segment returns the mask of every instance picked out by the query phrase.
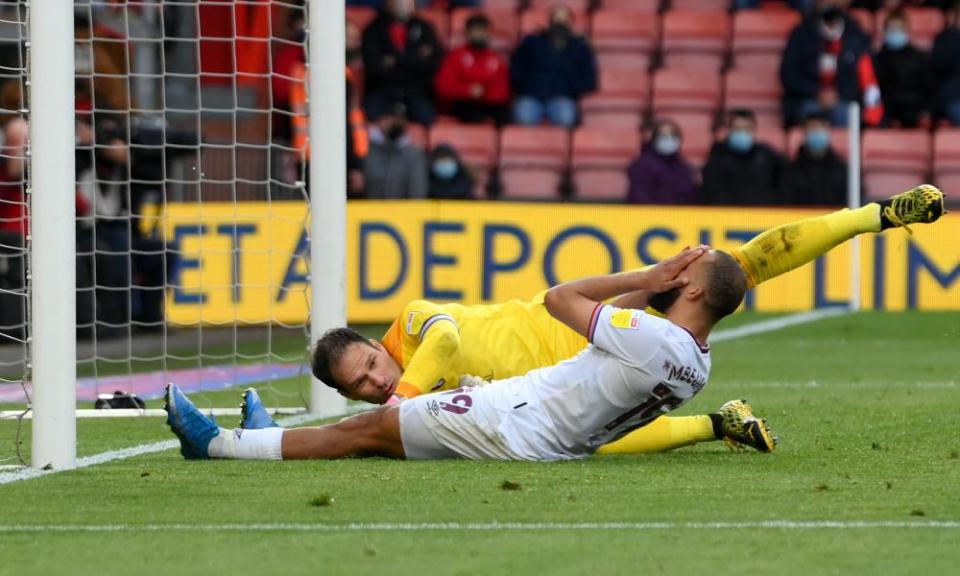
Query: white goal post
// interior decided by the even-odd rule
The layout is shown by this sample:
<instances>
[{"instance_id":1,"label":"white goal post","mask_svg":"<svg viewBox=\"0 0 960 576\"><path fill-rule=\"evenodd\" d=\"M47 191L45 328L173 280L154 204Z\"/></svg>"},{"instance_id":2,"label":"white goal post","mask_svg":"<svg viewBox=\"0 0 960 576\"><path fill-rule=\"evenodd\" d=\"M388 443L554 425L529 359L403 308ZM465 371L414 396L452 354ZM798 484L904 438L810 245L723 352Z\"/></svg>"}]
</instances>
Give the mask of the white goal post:
<instances>
[{"instance_id":1,"label":"white goal post","mask_svg":"<svg viewBox=\"0 0 960 576\"><path fill-rule=\"evenodd\" d=\"M93 411L77 409L77 345L76 296L78 292L75 264L78 252L73 228L76 217L74 62L75 38L73 2L58 0L30 0L26 4L28 42L26 111L30 126L28 195L30 220L28 290L30 297L28 376L33 387L28 408L18 419L32 419L31 465L36 468L68 469L76 466L76 417L89 415ZM307 74L310 196L309 321L311 345L326 330L346 323L346 152L344 26L345 4L326 0L304 0L307 19ZM309 412L319 418L347 414L347 400L311 376ZM112 410L95 415L157 415L157 410ZM143 0L144 10L159 10L166 6L162 0ZM264 5L246 0L235 0L234 6ZM215 409L216 414L236 414L236 409ZM97 7L105 3L94 0L80 4ZM293 409L271 409L271 413L284 414ZM130 91L142 94L144 85L137 85ZM139 10L123 7L118 10Z\"/></svg>"}]
</instances>

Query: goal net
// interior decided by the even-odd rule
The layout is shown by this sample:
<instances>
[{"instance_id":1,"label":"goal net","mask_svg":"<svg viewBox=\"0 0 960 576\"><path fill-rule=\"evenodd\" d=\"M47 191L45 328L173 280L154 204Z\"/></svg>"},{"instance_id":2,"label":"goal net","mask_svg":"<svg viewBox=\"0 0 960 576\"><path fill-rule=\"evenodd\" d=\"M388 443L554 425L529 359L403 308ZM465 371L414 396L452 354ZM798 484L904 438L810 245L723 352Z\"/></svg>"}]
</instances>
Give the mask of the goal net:
<instances>
[{"instance_id":1,"label":"goal net","mask_svg":"<svg viewBox=\"0 0 960 576\"><path fill-rule=\"evenodd\" d=\"M267 405L283 414L315 409L318 396L307 365L311 323L311 200L307 189L309 158L307 6L303 0L141 0L76 0L73 17L75 152L75 226L59 230L76 238L76 415L129 414L141 398L154 416L159 413L165 383L178 383L202 409L237 408L243 387L256 387ZM41 152L27 143L27 127L42 110L31 109L31 77L39 72L33 63L30 29L39 1L0 6L0 118L3 123L3 154L0 181L0 299L0 407L5 441L0 442L0 466L29 463L29 420L34 414L34 333L30 310L41 305L30 276L30 210L43 190L31 186L28 157ZM335 297L332 312L321 315L320 324L333 324L338 312Z\"/></svg>"}]
</instances>

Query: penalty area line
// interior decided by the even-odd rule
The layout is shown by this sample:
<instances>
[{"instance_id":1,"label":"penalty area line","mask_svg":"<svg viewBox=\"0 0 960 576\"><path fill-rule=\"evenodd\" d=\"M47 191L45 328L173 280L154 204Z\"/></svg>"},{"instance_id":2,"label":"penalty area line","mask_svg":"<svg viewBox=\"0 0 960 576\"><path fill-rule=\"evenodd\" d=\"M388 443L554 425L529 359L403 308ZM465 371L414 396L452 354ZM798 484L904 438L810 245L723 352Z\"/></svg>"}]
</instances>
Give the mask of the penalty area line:
<instances>
[{"instance_id":1,"label":"penalty area line","mask_svg":"<svg viewBox=\"0 0 960 576\"><path fill-rule=\"evenodd\" d=\"M849 314L850 310L843 308L826 308L784 316L749 324L735 328L715 332L710 339L710 343L727 341L775 331L828 318ZM166 440L98 454L77 459L75 470L83 468L177 448L179 444L177 440ZM69 470L56 470L25 468L14 471L0 473L0 485L37 478ZM314 415L304 414L277 420L281 426L289 427L318 420ZM366 406L348 407L347 415L367 409Z\"/></svg>"},{"instance_id":2,"label":"penalty area line","mask_svg":"<svg viewBox=\"0 0 960 576\"><path fill-rule=\"evenodd\" d=\"M128 524L0 525L0 533L135 532L310 532L318 533L369 532L476 532L510 531L523 532L548 531L650 531L740 529L816 530L821 529L847 530L882 529L960 529L960 521L928 521L916 522L894 521L853 521L831 520L808 521L788 520L770 520L766 521L716 522L658 522L540 523L496 522L474 523L375 523L317 524L278 523L272 524Z\"/></svg>"}]
</instances>

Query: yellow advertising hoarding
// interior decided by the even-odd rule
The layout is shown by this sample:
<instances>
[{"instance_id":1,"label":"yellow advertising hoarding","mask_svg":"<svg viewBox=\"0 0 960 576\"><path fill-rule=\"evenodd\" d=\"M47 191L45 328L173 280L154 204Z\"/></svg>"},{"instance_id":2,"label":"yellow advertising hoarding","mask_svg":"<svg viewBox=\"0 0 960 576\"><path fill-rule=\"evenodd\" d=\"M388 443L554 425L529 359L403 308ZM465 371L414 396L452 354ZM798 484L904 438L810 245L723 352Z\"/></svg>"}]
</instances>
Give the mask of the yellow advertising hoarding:
<instances>
[{"instance_id":1,"label":"yellow advertising hoarding","mask_svg":"<svg viewBox=\"0 0 960 576\"><path fill-rule=\"evenodd\" d=\"M821 214L825 210L629 206L611 205L417 201L349 202L347 234L347 297L349 322L388 322L411 299L486 303L528 297L555 283L587 275L643 266L672 255L685 246L706 243L723 250L743 243L758 232L791 221ZM167 318L172 324L303 322L307 315L308 247L305 204L293 203L192 204L168 205L165 234L181 257L167 303ZM960 310L960 215L948 215L933 225L917 225L913 237L901 230L861 237L861 298L865 308L889 309ZM744 307L762 311L802 310L843 304L850 299L850 255L848 243L812 264L757 287L748 296Z\"/></svg>"}]
</instances>

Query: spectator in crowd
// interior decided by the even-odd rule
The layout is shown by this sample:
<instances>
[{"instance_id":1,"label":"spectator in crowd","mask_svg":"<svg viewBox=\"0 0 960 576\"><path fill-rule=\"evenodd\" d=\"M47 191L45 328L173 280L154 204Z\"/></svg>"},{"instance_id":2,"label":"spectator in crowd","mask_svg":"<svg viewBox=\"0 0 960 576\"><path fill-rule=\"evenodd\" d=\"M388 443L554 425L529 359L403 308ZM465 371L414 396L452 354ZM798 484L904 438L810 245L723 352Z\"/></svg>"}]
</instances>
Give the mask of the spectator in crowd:
<instances>
[{"instance_id":1,"label":"spectator in crowd","mask_svg":"<svg viewBox=\"0 0 960 576\"><path fill-rule=\"evenodd\" d=\"M74 45L75 73L78 83L93 84L84 89L95 97L95 107L99 110L106 108L117 110L125 110L129 109L125 59L127 48L127 42L118 42L114 39L92 38L92 27L89 15L79 11L75 13L75 41Z\"/></svg>"},{"instance_id":2,"label":"spectator in crowd","mask_svg":"<svg viewBox=\"0 0 960 576\"><path fill-rule=\"evenodd\" d=\"M929 54L914 47L910 41L909 24L906 12L899 10L890 14L886 20L883 47L877 57L877 74L881 91L883 95L887 121L892 126L913 128L919 126L929 126L935 89L930 63Z\"/></svg>"},{"instance_id":3,"label":"spectator in crowd","mask_svg":"<svg viewBox=\"0 0 960 576\"><path fill-rule=\"evenodd\" d=\"M507 62L503 56L490 48L490 19L482 14L475 14L468 19L465 25L467 44L447 54L436 78L436 91L441 109L455 116L463 122L481 122L489 118L501 125L506 121L510 96L510 81Z\"/></svg>"},{"instance_id":4,"label":"spectator in crowd","mask_svg":"<svg viewBox=\"0 0 960 576\"><path fill-rule=\"evenodd\" d=\"M383 9L363 32L362 43L363 59L366 78L364 107L369 118L375 120L398 103L405 105L410 121L428 125L433 123L436 112L432 97L433 79L444 55L435 30L429 23L414 15L414 0L387 0Z\"/></svg>"},{"instance_id":5,"label":"spectator in crowd","mask_svg":"<svg viewBox=\"0 0 960 576\"><path fill-rule=\"evenodd\" d=\"M644 146L640 154L631 164L628 169L629 187L627 201L631 203L644 204L664 204L668 205L693 204L698 202L694 169L682 154L682 133L679 126L671 120L663 119L655 122L652 137Z\"/></svg>"},{"instance_id":6,"label":"spectator in crowd","mask_svg":"<svg viewBox=\"0 0 960 576\"><path fill-rule=\"evenodd\" d=\"M347 119L346 135L347 147L347 176L348 194L353 195L363 194L364 186L364 164L369 151L369 142L366 125L366 118L359 104L359 99L356 88L356 77L351 68L346 67L346 97Z\"/></svg>"},{"instance_id":7,"label":"spectator in crowd","mask_svg":"<svg viewBox=\"0 0 960 576\"><path fill-rule=\"evenodd\" d=\"M361 69L363 64L362 41L362 30L353 22L347 20L345 24L345 59L347 67L353 70L357 70Z\"/></svg>"},{"instance_id":8,"label":"spectator in crowd","mask_svg":"<svg viewBox=\"0 0 960 576\"><path fill-rule=\"evenodd\" d=\"M21 117L14 117L6 122L3 127L3 156L0 162L0 231L19 235L25 237L28 231L28 225L26 207L27 200L24 195L24 178L26 159L25 149L29 131L27 122Z\"/></svg>"},{"instance_id":9,"label":"spectator in crowd","mask_svg":"<svg viewBox=\"0 0 960 576\"><path fill-rule=\"evenodd\" d=\"M468 168L461 160L456 150L450 145L441 143L434 148L431 154L430 163L429 197L437 199L469 199L473 197L474 179Z\"/></svg>"},{"instance_id":10,"label":"spectator in crowd","mask_svg":"<svg viewBox=\"0 0 960 576\"><path fill-rule=\"evenodd\" d=\"M365 164L365 197L370 198L387 199L408 198L426 198L428 193L427 163L424 152L413 144L406 132L406 111L402 104L396 104L389 111L378 118L369 131L370 147Z\"/></svg>"},{"instance_id":11,"label":"spectator in crowd","mask_svg":"<svg viewBox=\"0 0 960 576\"><path fill-rule=\"evenodd\" d=\"M545 31L525 37L514 53L510 65L511 84L517 96L514 106L514 120L523 125L539 125L545 117L552 124L569 128L576 124L578 117L578 101L582 96L595 90L597 86L597 73L596 58L592 48L586 40L574 34L571 26L572 12L565 6L556 6L551 13L549 26Z\"/></svg>"},{"instance_id":12,"label":"spectator in crowd","mask_svg":"<svg viewBox=\"0 0 960 576\"><path fill-rule=\"evenodd\" d=\"M785 169L782 203L790 205L839 206L846 205L847 189L847 165L833 149L831 143L829 118L824 113L811 115L804 123L804 140L795 157Z\"/></svg>"},{"instance_id":13,"label":"spectator in crowd","mask_svg":"<svg viewBox=\"0 0 960 576\"><path fill-rule=\"evenodd\" d=\"M937 85L937 111L940 116L946 118L954 125L960 126L960 1L954 0L945 12L946 18L946 25L944 29L935 39L932 57L932 69Z\"/></svg>"},{"instance_id":14,"label":"spectator in crowd","mask_svg":"<svg viewBox=\"0 0 960 576\"><path fill-rule=\"evenodd\" d=\"M846 12L842 5L842 0L821 0L819 9L801 22L790 35L780 67L780 76L784 91L784 116L788 125L798 124L809 114L824 111L828 113L834 126L847 125L847 109L850 102L861 102L863 106L863 120L867 125L876 126L883 121L883 106L870 52L870 39Z\"/></svg>"},{"instance_id":15,"label":"spectator in crowd","mask_svg":"<svg viewBox=\"0 0 960 576\"><path fill-rule=\"evenodd\" d=\"M702 193L706 202L713 205L771 205L780 203L779 192L785 161L783 157L767 145L755 141L756 119L752 110L738 109L730 112L726 139L713 145L703 175Z\"/></svg>"}]
</instances>

